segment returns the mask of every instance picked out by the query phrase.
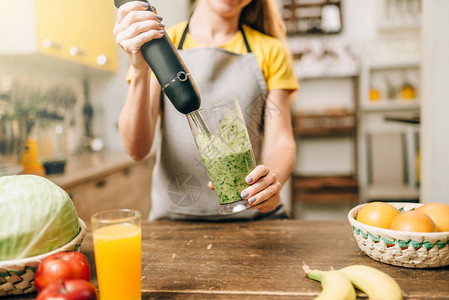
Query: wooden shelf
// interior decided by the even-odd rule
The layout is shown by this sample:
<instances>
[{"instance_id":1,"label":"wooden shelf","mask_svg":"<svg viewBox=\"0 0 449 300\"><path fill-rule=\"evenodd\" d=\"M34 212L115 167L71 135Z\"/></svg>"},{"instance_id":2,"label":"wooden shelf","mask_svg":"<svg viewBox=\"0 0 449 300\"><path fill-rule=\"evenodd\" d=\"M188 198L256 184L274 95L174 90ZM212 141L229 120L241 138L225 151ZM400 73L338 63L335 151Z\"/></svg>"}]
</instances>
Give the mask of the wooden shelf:
<instances>
[{"instance_id":1,"label":"wooden shelf","mask_svg":"<svg viewBox=\"0 0 449 300\"><path fill-rule=\"evenodd\" d=\"M402 114L393 114L385 115L384 118L385 121L397 122L411 124L420 124L420 119L421 121L420 114L415 112L414 112L411 114L406 114L408 115Z\"/></svg>"},{"instance_id":2,"label":"wooden shelf","mask_svg":"<svg viewBox=\"0 0 449 300\"><path fill-rule=\"evenodd\" d=\"M350 203L353 207L359 202L359 186L357 178L350 176L322 176L306 177L294 176L292 185L294 197L294 201L302 203Z\"/></svg>"},{"instance_id":3,"label":"wooden shelf","mask_svg":"<svg viewBox=\"0 0 449 300\"><path fill-rule=\"evenodd\" d=\"M316 0L307 2L300 0L284 0L281 2L282 6L282 16L287 28L287 34L290 35L319 34L337 34L341 32L343 22L341 4L341 0ZM323 11L325 7L330 5L337 8L340 26L333 29L327 29L322 26Z\"/></svg>"},{"instance_id":4,"label":"wooden shelf","mask_svg":"<svg viewBox=\"0 0 449 300\"><path fill-rule=\"evenodd\" d=\"M419 68L421 63L419 59L415 59L417 60L399 60L380 62L370 62L366 63L366 68L373 70L395 69L415 68Z\"/></svg>"},{"instance_id":5,"label":"wooden shelf","mask_svg":"<svg viewBox=\"0 0 449 300\"><path fill-rule=\"evenodd\" d=\"M369 186L366 191L368 199L373 200L386 200L397 201L414 200L419 199L420 193L418 187L406 186L408 185L400 186L374 185L376 186Z\"/></svg>"},{"instance_id":6,"label":"wooden shelf","mask_svg":"<svg viewBox=\"0 0 449 300\"><path fill-rule=\"evenodd\" d=\"M421 22L419 21L398 22L395 22L383 20L384 21L379 22L378 27L378 29L383 31L396 30L402 30L419 29L421 26Z\"/></svg>"},{"instance_id":7,"label":"wooden shelf","mask_svg":"<svg viewBox=\"0 0 449 300\"><path fill-rule=\"evenodd\" d=\"M298 78L297 79L302 81L307 80L323 80L342 79L351 79L355 78L359 75L359 71L357 70L356 70L352 72L341 72L335 71L331 70L333 71L318 73L314 73L308 72L310 73L304 72L296 77Z\"/></svg>"},{"instance_id":8,"label":"wooden shelf","mask_svg":"<svg viewBox=\"0 0 449 300\"><path fill-rule=\"evenodd\" d=\"M362 105L362 110L365 112L387 112L391 111L410 110L416 110L420 108L420 101L417 99L408 101L406 100L381 100L377 102L371 103L373 102L367 102Z\"/></svg>"},{"instance_id":9,"label":"wooden shelf","mask_svg":"<svg viewBox=\"0 0 449 300\"><path fill-rule=\"evenodd\" d=\"M351 134L355 132L355 127L353 126L336 126L327 128L323 127L319 127L307 129L295 129L295 134L298 136L327 136L344 135Z\"/></svg>"},{"instance_id":10,"label":"wooden shelf","mask_svg":"<svg viewBox=\"0 0 449 300\"><path fill-rule=\"evenodd\" d=\"M341 112L317 114L310 114L298 113L294 115L293 119L294 133L298 136L323 136L344 135L356 133L356 117L354 113L347 112Z\"/></svg>"},{"instance_id":11,"label":"wooden shelf","mask_svg":"<svg viewBox=\"0 0 449 300\"><path fill-rule=\"evenodd\" d=\"M334 205L347 207L348 205L352 207L358 204L360 199L358 178L357 139L358 125L359 85L358 74L353 73L346 77L351 79L350 84L353 89L353 93L350 97L352 101L350 106L329 105L319 110L298 110L293 112L293 127L294 133L300 145L297 149L305 155L312 154L312 158L321 162L317 167L320 171L307 171L307 175L299 166L297 174L292 176L292 207L299 206L299 209L293 211L300 214L299 218L303 218L306 207L302 204L323 204L324 210ZM347 153L355 155L342 159L335 155L334 149L341 150L343 155ZM345 165L337 168L330 166L324 162L325 158L332 161L332 165L334 160L337 165ZM306 158L297 161L297 165L306 162ZM346 85L349 80L339 81ZM337 96L331 96L338 102ZM321 77L318 79L325 79L328 77ZM302 142L305 147L301 147Z\"/></svg>"}]
</instances>

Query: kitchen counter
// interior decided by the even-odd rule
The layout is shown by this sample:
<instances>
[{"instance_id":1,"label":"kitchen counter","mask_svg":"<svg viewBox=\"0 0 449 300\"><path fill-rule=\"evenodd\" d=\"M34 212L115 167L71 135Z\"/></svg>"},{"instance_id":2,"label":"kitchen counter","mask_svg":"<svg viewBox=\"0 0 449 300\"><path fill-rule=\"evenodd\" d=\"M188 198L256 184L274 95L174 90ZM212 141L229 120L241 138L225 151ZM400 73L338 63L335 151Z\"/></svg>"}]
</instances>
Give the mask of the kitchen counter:
<instances>
[{"instance_id":1,"label":"kitchen counter","mask_svg":"<svg viewBox=\"0 0 449 300\"><path fill-rule=\"evenodd\" d=\"M64 174L47 175L46 177L61 187L68 193L72 200L79 216L90 226L90 217L95 213L99 211L124 208L135 209L140 211L144 219L147 219L151 208L151 180L154 161L154 155L148 157L141 162L133 161L127 154L121 153L104 151L96 153L92 152L73 155L69 157Z\"/></svg>"},{"instance_id":2,"label":"kitchen counter","mask_svg":"<svg viewBox=\"0 0 449 300\"><path fill-rule=\"evenodd\" d=\"M102 152L89 152L71 155L68 160L65 168L65 172L62 174L47 175L46 177L64 189L66 189L92 179L97 178L116 171L122 169L138 164L138 163L134 161L125 153L104 151Z\"/></svg>"},{"instance_id":3,"label":"kitchen counter","mask_svg":"<svg viewBox=\"0 0 449 300\"><path fill-rule=\"evenodd\" d=\"M320 283L306 278L302 268L303 262L313 269L329 270L332 266L337 269L354 264L362 264L374 267L391 275L398 283L402 289L406 299L449 299L449 267L433 269L412 269L392 266L375 261L360 251L352 235L351 227L347 221L319 221L278 220L270 221L215 223L197 223L168 221L142 222L142 299L168 298L173 299L263 299L313 299L321 290ZM92 265L92 284L97 285L95 272L92 236L89 232L85 238L81 250L88 258ZM359 293L360 298L365 298L363 294ZM22 296L16 299L29 299Z\"/></svg>"}]
</instances>

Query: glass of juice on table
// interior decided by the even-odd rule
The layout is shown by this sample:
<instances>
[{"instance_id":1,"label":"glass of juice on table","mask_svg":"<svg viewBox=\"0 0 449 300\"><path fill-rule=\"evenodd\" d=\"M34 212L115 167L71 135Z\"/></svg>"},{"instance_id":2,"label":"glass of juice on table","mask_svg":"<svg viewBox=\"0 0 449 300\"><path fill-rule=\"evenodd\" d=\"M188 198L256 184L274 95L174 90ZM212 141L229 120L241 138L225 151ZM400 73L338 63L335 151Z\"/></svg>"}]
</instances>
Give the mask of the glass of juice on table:
<instances>
[{"instance_id":1,"label":"glass of juice on table","mask_svg":"<svg viewBox=\"0 0 449 300\"><path fill-rule=\"evenodd\" d=\"M239 103L238 99L231 99L219 103L199 110L199 114L204 124L199 124L198 117L198 113L191 113L187 115L188 121L203 163L216 192L220 205L219 214L230 214L242 211L248 208L249 204L240 197L241 193L248 185L245 180L247 175L255 168L256 162L248 133Z\"/></svg>"},{"instance_id":2,"label":"glass of juice on table","mask_svg":"<svg viewBox=\"0 0 449 300\"><path fill-rule=\"evenodd\" d=\"M125 299L130 300L136 300L141 299L141 216L139 211L123 209L121 210L113 210L96 213L91 218L92 231L94 247L95 261L99 290L101 300L121 300Z\"/></svg>"}]
</instances>

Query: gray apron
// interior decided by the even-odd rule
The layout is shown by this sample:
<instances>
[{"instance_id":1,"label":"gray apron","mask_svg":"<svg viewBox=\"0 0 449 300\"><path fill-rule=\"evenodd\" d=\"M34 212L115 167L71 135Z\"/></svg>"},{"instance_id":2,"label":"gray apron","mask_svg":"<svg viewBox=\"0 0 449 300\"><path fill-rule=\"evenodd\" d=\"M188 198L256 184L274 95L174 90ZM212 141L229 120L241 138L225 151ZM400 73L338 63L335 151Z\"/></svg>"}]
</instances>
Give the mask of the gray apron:
<instances>
[{"instance_id":1,"label":"gray apron","mask_svg":"<svg viewBox=\"0 0 449 300\"><path fill-rule=\"evenodd\" d=\"M156 162L153 173L152 196L152 204L149 220L169 218L191 220L256 219L270 214L262 214L254 209L231 215L225 216L218 215L219 202L216 193L206 186L209 179L197 149L185 115L179 113L164 95L161 105L160 146L157 152ZM206 107L228 99L237 98L240 103L253 148L257 164L261 163L261 148L263 140L263 117L267 92L266 82L254 55L251 50L241 27L240 31L245 42L248 53L243 55L230 52L223 49L207 47L181 50L188 30L187 24L178 48L180 55L192 75L201 96L202 107ZM274 212L279 213L282 208L281 204Z\"/></svg>"}]
</instances>

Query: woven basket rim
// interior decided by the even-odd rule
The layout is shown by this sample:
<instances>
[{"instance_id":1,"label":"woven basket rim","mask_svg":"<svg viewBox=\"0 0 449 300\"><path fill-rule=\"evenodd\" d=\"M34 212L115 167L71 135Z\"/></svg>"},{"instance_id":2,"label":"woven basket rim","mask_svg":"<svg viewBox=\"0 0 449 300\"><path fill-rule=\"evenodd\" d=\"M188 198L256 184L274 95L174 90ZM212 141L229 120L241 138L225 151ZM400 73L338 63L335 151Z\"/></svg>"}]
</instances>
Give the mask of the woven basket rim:
<instances>
[{"instance_id":1,"label":"woven basket rim","mask_svg":"<svg viewBox=\"0 0 449 300\"><path fill-rule=\"evenodd\" d=\"M428 241L434 243L438 241L445 242L449 241L449 231L441 232L410 232L398 231L390 229L386 229L365 224L358 221L354 218L362 207L369 203L364 203L356 206L351 209L348 214L348 220L353 227L362 231L366 234L370 233L376 236L381 236L389 238L387 239L401 240L407 242L412 240L418 242ZM397 202L387 202L390 204L399 209L404 207L404 210L408 210L424 205L421 203Z\"/></svg>"},{"instance_id":2,"label":"woven basket rim","mask_svg":"<svg viewBox=\"0 0 449 300\"><path fill-rule=\"evenodd\" d=\"M21 259L14 260L0 261L0 268L7 268L12 266L25 265L35 262L39 262L43 260L47 256L73 248L73 246L79 243L84 237L86 235L87 227L84 221L80 218L78 218L80 227L79 233L70 241L66 244L57 249L49 252L34 256Z\"/></svg>"}]
</instances>

